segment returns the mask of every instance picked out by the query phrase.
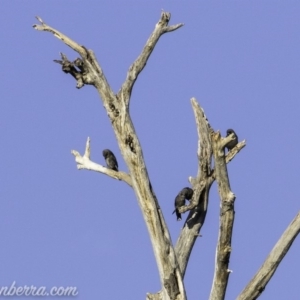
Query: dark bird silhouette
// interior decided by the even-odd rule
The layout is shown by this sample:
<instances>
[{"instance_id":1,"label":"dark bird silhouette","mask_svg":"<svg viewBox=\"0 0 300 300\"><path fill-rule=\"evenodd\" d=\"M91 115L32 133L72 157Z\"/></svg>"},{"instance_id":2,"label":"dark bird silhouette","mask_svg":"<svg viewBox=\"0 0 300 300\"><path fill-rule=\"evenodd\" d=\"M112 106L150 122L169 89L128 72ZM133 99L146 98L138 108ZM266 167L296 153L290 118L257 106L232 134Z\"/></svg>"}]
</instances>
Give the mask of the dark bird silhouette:
<instances>
[{"instance_id":1,"label":"dark bird silhouette","mask_svg":"<svg viewBox=\"0 0 300 300\"><path fill-rule=\"evenodd\" d=\"M181 215L178 210L181 207L185 205L185 200L191 200L193 195L193 191L191 188L187 187L185 187L179 192L175 199L175 209L173 213L173 214L176 212L177 219L178 221L181 220Z\"/></svg>"},{"instance_id":2,"label":"dark bird silhouette","mask_svg":"<svg viewBox=\"0 0 300 300\"><path fill-rule=\"evenodd\" d=\"M238 143L238 137L233 129L228 129L227 131L227 135L225 136L230 136L228 135L233 134L234 136L234 140L233 140L226 145L226 147L228 150L229 151L235 147Z\"/></svg>"},{"instance_id":3,"label":"dark bird silhouette","mask_svg":"<svg viewBox=\"0 0 300 300\"><path fill-rule=\"evenodd\" d=\"M108 150L110 149L104 149L106 150L102 150L104 151L102 152L106 162L107 166L107 168L117 171L118 171L118 164L115 156L112 151Z\"/></svg>"}]
</instances>

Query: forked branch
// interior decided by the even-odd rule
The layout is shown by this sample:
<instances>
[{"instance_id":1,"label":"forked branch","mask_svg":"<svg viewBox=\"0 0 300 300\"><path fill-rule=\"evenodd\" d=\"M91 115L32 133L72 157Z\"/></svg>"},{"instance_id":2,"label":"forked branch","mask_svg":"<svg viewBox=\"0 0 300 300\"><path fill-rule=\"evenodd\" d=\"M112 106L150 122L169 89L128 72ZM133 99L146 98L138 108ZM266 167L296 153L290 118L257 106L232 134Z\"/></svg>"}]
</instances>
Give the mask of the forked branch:
<instances>
[{"instance_id":1,"label":"forked branch","mask_svg":"<svg viewBox=\"0 0 300 300\"><path fill-rule=\"evenodd\" d=\"M185 290L179 267L171 240L170 234L151 183L145 163L140 143L135 131L129 112L128 106L132 89L135 82L140 72L142 71L160 36L164 33L172 31L183 25L168 26L171 14L163 12L160 19L141 54L131 67L128 72L127 78L118 95L114 95L93 52L78 44L57 30L47 25L39 18L41 25L34 25L34 28L41 31L49 31L81 55L83 64L84 65L80 65L89 79L88 84L94 85L102 99L104 106L111 121L122 155L130 173L131 183L137 197L151 240L159 271L162 288L162 297L166 300L171 299L182 300L186 300ZM91 164L85 156L81 157L78 152L73 152L76 158L76 161L86 168L92 168L96 169L95 165ZM106 175L117 176L119 172L106 171ZM97 170L105 171L98 166ZM125 182L126 176L123 178Z\"/></svg>"},{"instance_id":2,"label":"forked branch","mask_svg":"<svg viewBox=\"0 0 300 300\"><path fill-rule=\"evenodd\" d=\"M161 17L158 23L157 23L153 32L147 41L140 55L136 60L130 67L128 71L126 79L122 86L122 87L118 94L118 98L123 98L127 105L129 104L131 94L133 86L137 78L140 73L144 68L156 44L161 36L165 33L173 31L185 25L181 23L173 26L168 26L169 21L171 17L171 14L167 12L162 12Z\"/></svg>"},{"instance_id":3,"label":"forked branch","mask_svg":"<svg viewBox=\"0 0 300 300\"><path fill-rule=\"evenodd\" d=\"M184 277L186 268L195 242L204 223L208 207L209 193L211 186L215 179L215 170L211 168L212 147L210 133L211 135L212 129L204 112L204 111L197 102L195 98L191 99L196 121L198 134L198 173L196 178L189 178L195 192L195 199L188 205L181 208L180 212L190 210L189 214L179 236L175 249L178 261L183 277ZM245 140L241 142L226 155L226 163L230 162L241 149L245 147L246 143ZM199 197L197 189L200 189L201 193Z\"/></svg>"}]
</instances>

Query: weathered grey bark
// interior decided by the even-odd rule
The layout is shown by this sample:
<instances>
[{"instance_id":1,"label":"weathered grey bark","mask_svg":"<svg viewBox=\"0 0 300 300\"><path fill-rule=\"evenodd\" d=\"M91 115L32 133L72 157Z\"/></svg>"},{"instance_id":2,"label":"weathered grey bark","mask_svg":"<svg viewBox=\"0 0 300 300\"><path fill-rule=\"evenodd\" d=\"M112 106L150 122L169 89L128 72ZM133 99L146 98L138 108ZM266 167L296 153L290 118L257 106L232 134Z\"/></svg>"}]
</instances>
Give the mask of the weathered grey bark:
<instances>
[{"instance_id":1,"label":"weathered grey bark","mask_svg":"<svg viewBox=\"0 0 300 300\"><path fill-rule=\"evenodd\" d=\"M110 119L123 157L128 167L131 179L131 183L136 195L146 223L151 240L159 271L162 288L163 299L170 299L175 300L186 299L185 291L179 267L172 244L170 235L150 181L144 160L142 150L129 113L129 104L132 88L139 74L145 66L148 59L161 35L179 28L184 24L179 24L172 26L167 26L170 19L170 13L162 12L161 17L154 30L147 42L141 54L129 69L126 80L117 95L114 95L93 52L80 45L55 29L45 24L41 18L37 18L42 24L33 26L36 30L52 32L56 38L60 39L67 45L80 54L81 58L72 63L62 53L62 61L58 61L63 67L63 71L72 75L77 81L77 87L80 88L86 84L90 84L95 86L103 102L105 108ZM72 66L81 66L79 72L75 72Z\"/></svg>"},{"instance_id":2,"label":"weathered grey bark","mask_svg":"<svg viewBox=\"0 0 300 300\"><path fill-rule=\"evenodd\" d=\"M224 300L230 271L228 268L231 251L231 241L234 218L234 206L235 196L230 189L229 179L228 177L226 161L224 148L233 139L232 134L225 138L222 138L219 132L214 132L211 137L215 167L215 174L218 185L218 188L221 200L220 207L220 223L219 236L216 254L215 269L213 283L210 298L212 300Z\"/></svg>"},{"instance_id":3,"label":"weathered grey bark","mask_svg":"<svg viewBox=\"0 0 300 300\"><path fill-rule=\"evenodd\" d=\"M274 247L261 267L256 274L237 298L237 300L254 300L258 298L264 290L267 284L272 277L280 263L288 251L300 231L300 211L287 228L278 241Z\"/></svg>"},{"instance_id":4,"label":"weathered grey bark","mask_svg":"<svg viewBox=\"0 0 300 300\"><path fill-rule=\"evenodd\" d=\"M184 277L188 262L195 242L198 237L205 220L208 206L209 194L210 189L215 179L215 170L211 168L211 164L212 148L210 135L212 131L211 127L203 110L193 97L191 100L195 116L197 126L198 136L198 173L196 178L189 178L194 190L194 196L190 204L180 209L180 212L184 212L190 209L190 212L182 229L175 247L175 250L182 275ZM225 156L226 163L230 162L241 149L245 147L246 142L242 141Z\"/></svg>"},{"instance_id":5,"label":"weathered grey bark","mask_svg":"<svg viewBox=\"0 0 300 300\"><path fill-rule=\"evenodd\" d=\"M198 148L197 152L198 156L198 173L196 178L189 178L194 191L193 197L189 205L182 207L179 211L183 213L190 209L190 211L183 228L179 236L175 249L182 276L184 277L188 261L194 244L199 235L199 232L205 220L208 202L209 191L213 181L210 178L211 169L210 167L211 163L212 151L210 137L210 126L202 108L201 108L194 97L191 101L197 125L198 139Z\"/></svg>"},{"instance_id":6,"label":"weathered grey bark","mask_svg":"<svg viewBox=\"0 0 300 300\"><path fill-rule=\"evenodd\" d=\"M207 180L211 172L211 167L210 169L212 152L210 137L210 133L211 129L203 110L197 102L195 98L192 98L191 101L195 116L197 126L198 136L198 152L197 150L198 158L198 173L196 179L191 179L191 184L193 185L194 193L189 205L184 206L179 209L179 212L182 213L195 208L199 203L200 197L206 186Z\"/></svg>"}]
</instances>

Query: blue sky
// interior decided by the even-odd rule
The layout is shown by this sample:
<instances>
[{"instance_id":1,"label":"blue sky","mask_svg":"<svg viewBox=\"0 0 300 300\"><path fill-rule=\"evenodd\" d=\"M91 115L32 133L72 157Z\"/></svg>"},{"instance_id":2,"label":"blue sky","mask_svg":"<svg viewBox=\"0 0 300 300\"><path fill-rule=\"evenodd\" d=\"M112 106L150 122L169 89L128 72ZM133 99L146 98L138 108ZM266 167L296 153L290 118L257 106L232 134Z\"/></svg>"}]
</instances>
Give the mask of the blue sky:
<instances>
[{"instance_id":1,"label":"blue sky","mask_svg":"<svg viewBox=\"0 0 300 300\"><path fill-rule=\"evenodd\" d=\"M91 137L93 161L103 164L102 149L109 148L115 153L121 170L127 170L121 156L107 116L95 89L89 85L77 91L73 77L63 73L53 59L59 59L59 52L66 53L71 60L78 55L50 34L33 30L32 24L37 23L34 16L39 15L47 23L95 52L113 90L117 92L125 78L128 67L136 59L158 20L162 9L172 12L170 24L185 23L184 27L161 38L132 91L131 114L141 142L151 181L164 213L174 243L183 224L172 215L174 198L180 189L188 185L188 177L197 173L197 134L190 98L195 96L203 108L213 128L225 134L227 128L234 128L241 140L246 139L248 144L228 166L231 187L236 196L236 211L230 267L233 271L230 277L226 299L235 299L258 269L287 226L299 211L299 177L300 49L300 3L295 1L203 1L199 2L167 1L2 1L0 25L1 50L0 129L1 142L0 235L0 286L10 285L15 280L17 285L54 286L77 286L79 291L78 299L144 299L146 292L157 292L160 287L158 273L146 227L133 192L127 185L100 174L87 171L78 171L70 151L74 149L83 153L87 136ZM215 183L212 187L207 218L193 251L186 274L185 284L189 299L207 299L211 288L218 231L219 198ZM260 299L299 299L300 242L298 237Z\"/></svg>"}]
</instances>

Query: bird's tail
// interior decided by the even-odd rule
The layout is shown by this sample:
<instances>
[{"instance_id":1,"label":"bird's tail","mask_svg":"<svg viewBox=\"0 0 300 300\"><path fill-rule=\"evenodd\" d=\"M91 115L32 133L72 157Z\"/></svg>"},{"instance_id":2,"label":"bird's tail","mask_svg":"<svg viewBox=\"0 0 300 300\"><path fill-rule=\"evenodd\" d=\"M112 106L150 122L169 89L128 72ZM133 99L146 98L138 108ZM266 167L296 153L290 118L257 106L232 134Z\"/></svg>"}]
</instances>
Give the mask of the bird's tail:
<instances>
[{"instance_id":1,"label":"bird's tail","mask_svg":"<svg viewBox=\"0 0 300 300\"><path fill-rule=\"evenodd\" d=\"M181 215L178 210L179 209L175 209L172 214L174 214L176 211L177 221L179 221L181 220Z\"/></svg>"}]
</instances>

